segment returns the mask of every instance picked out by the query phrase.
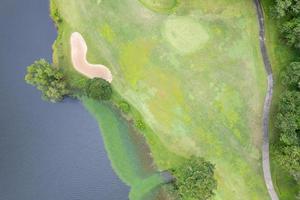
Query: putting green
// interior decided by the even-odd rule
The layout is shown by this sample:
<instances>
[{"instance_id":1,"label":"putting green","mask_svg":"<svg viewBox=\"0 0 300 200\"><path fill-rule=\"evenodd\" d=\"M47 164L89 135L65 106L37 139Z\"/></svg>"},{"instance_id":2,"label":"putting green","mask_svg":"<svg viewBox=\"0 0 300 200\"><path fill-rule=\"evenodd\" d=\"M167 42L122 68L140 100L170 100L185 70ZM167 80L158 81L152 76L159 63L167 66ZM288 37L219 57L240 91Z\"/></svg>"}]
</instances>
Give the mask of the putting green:
<instances>
[{"instance_id":1,"label":"putting green","mask_svg":"<svg viewBox=\"0 0 300 200\"><path fill-rule=\"evenodd\" d=\"M140 0L140 2L146 6L149 9L153 11L160 12L169 12L176 6L177 2L177 0Z\"/></svg>"},{"instance_id":2,"label":"putting green","mask_svg":"<svg viewBox=\"0 0 300 200\"><path fill-rule=\"evenodd\" d=\"M167 19L164 25L163 32L165 35L166 40L181 53L191 53L202 47L206 43L209 38L208 34L201 24L198 23L191 18L183 17L172 17L169 19Z\"/></svg>"},{"instance_id":3,"label":"putting green","mask_svg":"<svg viewBox=\"0 0 300 200\"><path fill-rule=\"evenodd\" d=\"M59 27L59 35L54 47L54 59L57 65L63 67L72 86L79 87L83 77L74 70L71 63L69 42L71 33L76 31L81 33L85 39L89 49L87 59L90 63L101 63L110 69L114 78L112 83L114 90L134 108L138 110L148 128L142 132L150 146L155 163L162 170L169 169L176 166L181 162L181 158L196 155L202 156L216 164L216 177L218 181L218 188L215 199L226 200L254 200L269 199L268 193L264 183L261 164L262 123L261 125L263 103L266 90L266 77L259 48L258 29L256 14L252 1L244 0L226 0L204 1L195 0L183 1L178 1L173 12L154 12L137 0L103 0L98 5L96 0L75 1L69 0L54 0L63 20Z\"/></svg>"}]
</instances>

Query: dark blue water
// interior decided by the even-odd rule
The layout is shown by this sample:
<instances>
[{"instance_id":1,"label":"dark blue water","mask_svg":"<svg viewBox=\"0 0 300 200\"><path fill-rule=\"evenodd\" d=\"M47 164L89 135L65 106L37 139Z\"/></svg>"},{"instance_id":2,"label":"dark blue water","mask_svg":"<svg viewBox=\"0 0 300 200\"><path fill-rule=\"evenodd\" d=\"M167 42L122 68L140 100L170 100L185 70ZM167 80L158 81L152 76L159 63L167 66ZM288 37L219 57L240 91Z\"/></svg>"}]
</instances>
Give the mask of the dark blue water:
<instances>
[{"instance_id":1,"label":"dark blue water","mask_svg":"<svg viewBox=\"0 0 300 200\"><path fill-rule=\"evenodd\" d=\"M56 36L56 31L48 15L48 0L1 0L0 5L0 200L122 200L127 199L128 189L117 177L112 170L103 145L96 121L90 116L78 102L70 100L64 103L54 104L43 102L40 98L40 93L32 87L24 83L23 78L25 74L25 66L31 64L35 59L44 58L51 60L51 46Z\"/></svg>"}]
</instances>

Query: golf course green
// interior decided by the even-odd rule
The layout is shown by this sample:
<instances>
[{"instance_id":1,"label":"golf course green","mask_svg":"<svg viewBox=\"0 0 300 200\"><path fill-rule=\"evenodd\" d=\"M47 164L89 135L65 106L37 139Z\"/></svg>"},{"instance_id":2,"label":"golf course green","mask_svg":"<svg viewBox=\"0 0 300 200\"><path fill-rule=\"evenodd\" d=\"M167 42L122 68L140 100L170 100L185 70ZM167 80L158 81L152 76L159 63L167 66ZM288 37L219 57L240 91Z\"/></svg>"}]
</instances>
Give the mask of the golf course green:
<instances>
[{"instance_id":1,"label":"golf course green","mask_svg":"<svg viewBox=\"0 0 300 200\"><path fill-rule=\"evenodd\" d=\"M80 88L82 81L87 78L76 71L72 64L70 38L73 32L79 32L85 40L88 48L87 59L90 63L104 64L111 72L113 77L114 103L101 103L83 98L83 103L99 122L107 150L114 169L122 180L132 188L130 199L141 199L163 183L158 172L176 167L186 158L195 155L204 157L216 165L216 177L218 184L215 200L269 200L268 192L264 182L261 161L262 129L262 114L267 85L267 79L259 47L258 25L256 13L253 2L246 0L217 0L213 1L185 0L88 0L81 1L60 0L51 0L51 12L58 29L58 36L53 46L53 60L55 65L62 68L66 74L70 85L75 88ZM149 147L149 152L133 142L129 135L133 133L143 135ZM127 101L131 108L128 119L118 111L118 102ZM152 169L146 170L150 162L143 160L145 155L151 155ZM136 119L144 124L144 128L137 130L135 126Z\"/></svg>"}]
</instances>

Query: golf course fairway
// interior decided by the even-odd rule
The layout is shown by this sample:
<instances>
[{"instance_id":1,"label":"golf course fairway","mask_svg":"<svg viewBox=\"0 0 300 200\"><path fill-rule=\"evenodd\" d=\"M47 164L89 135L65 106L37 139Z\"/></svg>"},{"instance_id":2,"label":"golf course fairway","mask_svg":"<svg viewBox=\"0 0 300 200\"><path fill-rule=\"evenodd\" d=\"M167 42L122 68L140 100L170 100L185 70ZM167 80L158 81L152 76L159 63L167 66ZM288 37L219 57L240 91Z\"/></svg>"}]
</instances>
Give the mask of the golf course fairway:
<instances>
[{"instance_id":1,"label":"golf course fairway","mask_svg":"<svg viewBox=\"0 0 300 200\"><path fill-rule=\"evenodd\" d=\"M91 63L100 63L109 69L113 78L114 102L125 101L131 106L133 115L145 123L145 128L138 132L145 137L156 169L143 176L144 170L136 170L142 167L135 152L140 151L118 135L122 129L117 127L120 122L110 123L113 115L121 115L112 105L100 104L83 98L83 102L99 122L113 168L124 182L132 187L131 199L143 199L143 195L163 183L156 171L169 170L179 165L183 159L193 155L201 156L215 164L218 187L214 200L269 200L268 192L264 182L261 161L262 129L262 114L267 85L267 79L259 46L259 34L256 12L253 2L246 0L218 0L212 1L190 0L86 0L82 1L62 0L51 0L51 14L59 18L57 39L53 46L53 61L56 66L63 68L71 85L76 88L87 77L77 72L72 63L70 39L73 32L82 34L88 48L86 60ZM136 182L144 182L143 189L135 189ZM124 129L124 137L131 132ZM113 147L123 149L124 151L113 150ZM128 120L128 127L135 125ZM126 122L124 115L121 123ZM128 152L126 156L121 152Z\"/></svg>"}]
</instances>

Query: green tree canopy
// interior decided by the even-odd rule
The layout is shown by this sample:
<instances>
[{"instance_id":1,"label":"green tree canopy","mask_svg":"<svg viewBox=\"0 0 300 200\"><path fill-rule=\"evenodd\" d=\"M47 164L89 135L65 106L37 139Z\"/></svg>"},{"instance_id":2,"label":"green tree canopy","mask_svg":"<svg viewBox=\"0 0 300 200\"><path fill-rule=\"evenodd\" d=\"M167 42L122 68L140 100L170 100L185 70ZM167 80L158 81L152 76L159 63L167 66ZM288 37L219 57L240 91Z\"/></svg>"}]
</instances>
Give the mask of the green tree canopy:
<instances>
[{"instance_id":1,"label":"green tree canopy","mask_svg":"<svg viewBox=\"0 0 300 200\"><path fill-rule=\"evenodd\" d=\"M283 74L282 79L283 84L288 87L292 89L299 90L300 92L300 62L294 62L290 64Z\"/></svg>"},{"instance_id":2,"label":"green tree canopy","mask_svg":"<svg viewBox=\"0 0 300 200\"><path fill-rule=\"evenodd\" d=\"M300 0L275 0L275 4L274 5L271 9L275 18L280 19L278 25L279 25L282 36L286 43L288 45L296 48L300 48Z\"/></svg>"},{"instance_id":3,"label":"green tree canopy","mask_svg":"<svg viewBox=\"0 0 300 200\"><path fill-rule=\"evenodd\" d=\"M279 134L279 139L276 144L275 149L276 154L276 159L281 166L293 176L298 183L300 183L300 62L292 62L285 70L282 77L282 82L285 89L279 100L275 123ZM274 17L278 19L278 25L283 38L287 45L296 48L300 48L300 0L275 0L275 5L271 8L274 14ZM300 199L300 191L297 199Z\"/></svg>"},{"instance_id":4,"label":"green tree canopy","mask_svg":"<svg viewBox=\"0 0 300 200\"><path fill-rule=\"evenodd\" d=\"M274 14L277 18L280 18L291 15L298 15L300 12L300 1L298 0L275 0L275 6L272 7L272 10Z\"/></svg>"},{"instance_id":5,"label":"green tree canopy","mask_svg":"<svg viewBox=\"0 0 300 200\"><path fill-rule=\"evenodd\" d=\"M45 60L41 59L36 61L31 65L27 67L27 73L25 77L25 81L29 84L36 86L38 90L42 91L42 97L45 101L46 100L53 102L56 102L61 101L64 97L70 93L65 80L64 78L64 74L57 68L55 68Z\"/></svg>"},{"instance_id":6,"label":"green tree canopy","mask_svg":"<svg viewBox=\"0 0 300 200\"><path fill-rule=\"evenodd\" d=\"M208 200L214 196L214 191L217 187L217 182L214 176L214 172L215 166L209 162L200 157L192 157L177 168L173 170L173 174L176 179L175 184L175 188L177 191L179 196L184 200Z\"/></svg>"},{"instance_id":7,"label":"green tree canopy","mask_svg":"<svg viewBox=\"0 0 300 200\"><path fill-rule=\"evenodd\" d=\"M300 183L300 93L296 90L288 90L282 94L280 99L279 106L278 114L277 115L276 126L279 130L280 142L276 152L277 161L279 161L279 164L294 177L297 182Z\"/></svg>"},{"instance_id":8,"label":"green tree canopy","mask_svg":"<svg viewBox=\"0 0 300 200\"><path fill-rule=\"evenodd\" d=\"M85 92L87 96L96 100L108 100L110 99L112 95L112 91L111 84L105 80L100 78L94 78L88 80L85 87Z\"/></svg>"},{"instance_id":9,"label":"green tree canopy","mask_svg":"<svg viewBox=\"0 0 300 200\"><path fill-rule=\"evenodd\" d=\"M282 146L279 153L277 155L277 160L279 161L280 165L284 167L295 179L299 184L300 182L300 147L298 146Z\"/></svg>"},{"instance_id":10,"label":"green tree canopy","mask_svg":"<svg viewBox=\"0 0 300 200\"><path fill-rule=\"evenodd\" d=\"M286 41L287 45L297 48L300 48L300 17L296 17L298 18L294 18L288 21L283 23L280 29L284 39Z\"/></svg>"},{"instance_id":11,"label":"green tree canopy","mask_svg":"<svg viewBox=\"0 0 300 200\"><path fill-rule=\"evenodd\" d=\"M280 133L280 140L286 145L300 145L300 92L294 91L286 91L281 95L278 113L277 116L277 120L276 127L279 129Z\"/></svg>"}]
</instances>

